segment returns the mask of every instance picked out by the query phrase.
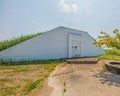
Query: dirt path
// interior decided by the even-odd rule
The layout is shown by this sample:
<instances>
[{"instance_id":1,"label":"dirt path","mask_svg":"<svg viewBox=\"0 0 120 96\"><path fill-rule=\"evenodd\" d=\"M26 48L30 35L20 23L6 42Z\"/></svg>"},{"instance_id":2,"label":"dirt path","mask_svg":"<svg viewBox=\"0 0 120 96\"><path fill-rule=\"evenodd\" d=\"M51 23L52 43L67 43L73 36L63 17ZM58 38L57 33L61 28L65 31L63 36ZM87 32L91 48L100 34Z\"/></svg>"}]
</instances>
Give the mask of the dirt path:
<instances>
[{"instance_id":1,"label":"dirt path","mask_svg":"<svg viewBox=\"0 0 120 96\"><path fill-rule=\"evenodd\" d=\"M48 80L48 83L49 87L54 88L48 96L120 96L120 76L118 75L113 74L108 72L102 72L100 68L101 64L100 63L104 61L99 61L99 64L73 64L59 65L56 69L51 75Z\"/></svg>"}]
</instances>

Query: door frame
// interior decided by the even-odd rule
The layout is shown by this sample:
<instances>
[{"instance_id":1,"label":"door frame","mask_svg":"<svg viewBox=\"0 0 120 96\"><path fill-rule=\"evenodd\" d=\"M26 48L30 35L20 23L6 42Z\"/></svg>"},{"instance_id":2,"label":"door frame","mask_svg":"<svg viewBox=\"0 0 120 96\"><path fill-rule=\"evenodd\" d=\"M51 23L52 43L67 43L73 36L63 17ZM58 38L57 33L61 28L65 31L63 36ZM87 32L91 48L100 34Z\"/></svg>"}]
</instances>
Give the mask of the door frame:
<instances>
[{"instance_id":1,"label":"door frame","mask_svg":"<svg viewBox=\"0 0 120 96\"><path fill-rule=\"evenodd\" d=\"M67 58L72 58L71 52L69 51L71 51L70 48L70 38L71 40L70 35L74 35L82 37L82 35L81 34L69 32L67 36ZM80 51L80 58L81 56L81 50L82 46L81 48L82 45L80 41L80 48L81 46ZM80 37L80 39L81 39L81 38Z\"/></svg>"}]
</instances>

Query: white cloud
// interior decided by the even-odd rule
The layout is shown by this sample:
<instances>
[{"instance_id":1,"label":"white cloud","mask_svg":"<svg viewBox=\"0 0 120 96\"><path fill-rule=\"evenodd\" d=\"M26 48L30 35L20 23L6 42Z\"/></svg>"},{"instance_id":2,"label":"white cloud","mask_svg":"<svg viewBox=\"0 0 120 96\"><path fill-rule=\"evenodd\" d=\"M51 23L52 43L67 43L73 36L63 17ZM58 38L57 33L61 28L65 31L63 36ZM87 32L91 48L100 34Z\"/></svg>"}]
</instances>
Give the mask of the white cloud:
<instances>
[{"instance_id":1,"label":"white cloud","mask_svg":"<svg viewBox=\"0 0 120 96\"><path fill-rule=\"evenodd\" d=\"M72 4L72 9L75 13L78 9L78 8L77 4Z\"/></svg>"},{"instance_id":2,"label":"white cloud","mask_svg":"<svg viewBox=\"0 0 120 96\"><path fill-rule=\"evenodd\" d=\"M60 2L60 6L63 12L74 12L78 14L83 14L87 15L91 14L93 3L94 5L95 0L59 0Z\"/></svg>"},{"instance_id":3,"label":"white cloud","mask_svg":"<svg viewBox=\"0 0 120 96\"><path fill-rule=\"evenodd\" d=\"M77 4L69 4L65 3L65 0L60 0L60 4L64 12L68 12L71 11L76 12L77 10Z\"/></svg>"},{"instance_id":4,"label":"white cloud","mask_svg":"<svg viewBox=\"0 0 120 96\"><path fill-rule=\"evenodd\" d=\"M64 11L67 12L71 9L70 8L67 4L63 4L62 6Z\"/></svg>"}]
</instances>

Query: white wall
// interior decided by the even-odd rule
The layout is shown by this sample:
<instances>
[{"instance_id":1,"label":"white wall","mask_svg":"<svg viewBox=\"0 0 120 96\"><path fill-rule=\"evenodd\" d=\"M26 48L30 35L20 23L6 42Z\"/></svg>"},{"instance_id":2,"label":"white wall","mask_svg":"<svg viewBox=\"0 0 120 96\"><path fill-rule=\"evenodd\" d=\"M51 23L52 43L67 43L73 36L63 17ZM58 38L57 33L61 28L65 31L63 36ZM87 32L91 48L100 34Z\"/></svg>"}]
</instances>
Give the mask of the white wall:
<instances>
[{"instance_id":1,"label":"white wall","mask_svg":"<svg viewBox=\"0 0 120 96\"><path fill-rule=\"evenodd\" d=\"M103 52L102 48L98 47L93 44L94 42L94 40L87 32L83 37L82 41L83 40L82 42L85 44L82 44L82 56L84 57L86 57L89 56L87 57L92 56L96 56L104 54L104 50Z\"/></svg>"},{"instance_id":2,"label":"white wall","mask_svg":"<svg viewBox=\"0 0 120 96\"><path fill-rule=\"evenodd\" d=\"M70 36L71 40L77 40L77 39L81 41L81 55L82 57L89 56L94 56L98 55L103 54L103 50L93 45L94 39L87 34L86 32L81 32L83 31L76 30L69 28L61 27L59 27L44 33L41 35L33 38L22 43L16 45L5 50L0 52L0 58L10 59L17 60L29 60L46 59L57 59L71 57L70 54L71 56L70 50L69 50L71 46L70 45L69 34L73 33ZM79 35L74 35L76 34L81 34Z\"/></svg>"},{"instance_id":3,"label":"white wall","mask_svg":"<svg viewBox=\"0 0 120 96\"><path fill-rule=\"evenodd\" d=\"M0 53L0 57L3 58L8 58L6 59L12 58L14 60L34 59L53 59L66 58L67 56L67 35L65 35L66 33L61 30L59 32L59 29L55 29L48 32L44 33L43 34L32 39L31 39L19 44L5 50L1 52Z\"/></svg>"}]
</instances>

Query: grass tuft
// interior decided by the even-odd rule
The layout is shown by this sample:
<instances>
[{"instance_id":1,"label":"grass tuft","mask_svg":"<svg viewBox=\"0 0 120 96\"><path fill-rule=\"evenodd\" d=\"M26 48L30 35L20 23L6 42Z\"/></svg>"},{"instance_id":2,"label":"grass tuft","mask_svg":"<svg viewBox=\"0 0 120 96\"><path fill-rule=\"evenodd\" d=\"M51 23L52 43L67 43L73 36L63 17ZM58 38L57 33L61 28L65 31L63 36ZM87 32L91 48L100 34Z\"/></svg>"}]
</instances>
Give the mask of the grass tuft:
<instances>
[{"instance_id":1,"label":"grass tuft","mask_svg":"<svg viewBox=\"0 0 120 96\"><path fill-rule=\"evenodd\" d=\"M107 70L106 66L105 65L104 63L102 66L103 71L106 72Z\"/></svg>"},{"instance_id":2,"label":"grass tuft","mask_svg":"<svg viewBox=\"0 0 120 96\"><path fill-rule=\"evenodd\" d=\"M67 91L66 82L64 80L63 87L63 93Z\"/></svg>"},{"instance_id":3,"label":"grass tuft","mask_svg":"<svg viewBox=\"0 0 120 96\"><path fill-rule=\"evenodd\" d=\"M41 82L41 85L44 79L42 78L43 79L39 79L33 82L29 82L25 87L26 94L27 94L37 87Z\"/></svg>"}]
</instances>

